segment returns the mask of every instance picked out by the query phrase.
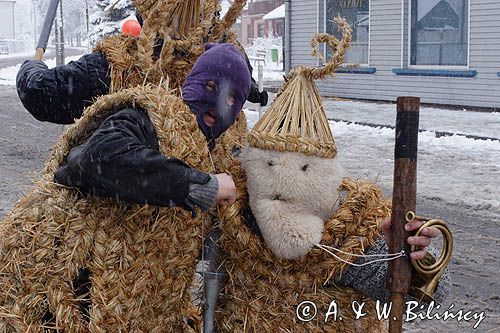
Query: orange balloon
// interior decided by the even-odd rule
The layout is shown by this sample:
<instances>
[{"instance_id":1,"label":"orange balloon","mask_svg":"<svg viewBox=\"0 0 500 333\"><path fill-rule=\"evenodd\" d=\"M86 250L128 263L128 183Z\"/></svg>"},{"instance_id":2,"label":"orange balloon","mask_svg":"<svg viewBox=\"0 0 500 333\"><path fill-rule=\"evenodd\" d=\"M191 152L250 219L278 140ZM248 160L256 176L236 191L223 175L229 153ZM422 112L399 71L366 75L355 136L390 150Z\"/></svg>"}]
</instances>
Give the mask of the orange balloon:
<instances>
[{"instance_id":1,"label":"orange balloon","mask_svg":"<svg viewBox=\"0 0 500 333\"><path fill-rule=\"evenodd\" d=\"M124 22L122 26L122 32L123 34L127 34L137 37L139 36L142 29L138 21L133 20L128 20Z\"/></svg>"}]
</instances>

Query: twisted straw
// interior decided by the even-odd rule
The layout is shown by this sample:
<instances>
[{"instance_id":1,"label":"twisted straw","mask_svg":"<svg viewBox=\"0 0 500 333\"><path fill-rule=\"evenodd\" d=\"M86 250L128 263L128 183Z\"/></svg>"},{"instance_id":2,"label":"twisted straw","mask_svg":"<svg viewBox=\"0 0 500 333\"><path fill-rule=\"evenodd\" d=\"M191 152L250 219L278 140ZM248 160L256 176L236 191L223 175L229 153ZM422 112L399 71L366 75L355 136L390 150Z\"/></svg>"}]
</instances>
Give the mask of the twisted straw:
<instances>
[{"instance_id":1,"label":"twisted straw","mask_svg":"<svg viewBox=\"0 0 500 333\"><path fill-rule=\"evenodd\" d=\"M240 14L247 2L246 0L235 0L231 5L228 11L223 19L217 21L217 23L213 30L212 37L212 42L226 42L235 36L230 36L230 29L235 23ZM234 42L234 40L231 41Z\"/></svg>"},{"instance_id":2,"label":"twisted straw","mask_svg":"<svg viewBox=\"0 0 500 333\"><path fill-rule=\"evenodd\" d=\"M195 61L204 51L204 46L208 39L220 9L220 4L218 0L208 0L204 2L203 13L203 17L196 29L192 30L189 35L181 39L176 40L168 38L168 36L164 36L164 42L159 61L155 65L154 71L160 71L164 77L170 77L173 86L177 87L181 85L192 67Z\"/></svg>"},{"instance_id":3,"label":"twisted straw","mask_svg":"<svg viewBox=\"0 0 500 333\"><path fill-rule=\"evenodd\" d=\"M311 40L311 44L312 50L311 55L317 57L327 64L321 68L295 67L290 73L289 77L300 74L305 76L314 80L323 79L332 74L344 62L345 54L350 46L352 38L352 30L351 28L345 19L338 16L334 20L342 34L342 38L340 41L335 37L326 33L318 33L314 35ZM322 56L318 47L320 43L326 43L330 47L333 52L333 55L329 62Z\"/></svg>"},{"instance_id":4,"label":"twisted straw","mask_svg":"<svg viewBox=\"0 0 500 333\"><path fill-rule=\"evenodd\" d=\"M163 84L166 89L176 89L180 88L196 60L205 50L205 44L209 42L229 42L238 46L236 35L226 27L235 21L246 2L245 0L236 0L222 22L219 17L221 8L219 0L205 0L201 5L200 0L185 1L177 0L162 0L158 1L144 0L135 0L136 7L145 20L139 38L121 35L113 36L105 39L98 44L95 51L104 53L110 64L112 83L109 91L116 92L125 88L129 88L150 83L158 85ZM160 55L154 52L161 46ZM161 41L163 45L156 45Z\"/></svg>"},{"instance_id":5,"label":"twisted straw","mask_svg":"<svg viewBox=\"0 0 500 333\"><path fill-rule=\"evenodd\" d=\"M175 9L178 4L178 0L167 0L166 2L158 1L155 7L153 7L144 21L138 44L138 54L137 59L139 66L145 71L153 67L154 62L153 61L154 43L156 43L159 32L166 20L173 15Z\"/></svg>"}]
</instances>

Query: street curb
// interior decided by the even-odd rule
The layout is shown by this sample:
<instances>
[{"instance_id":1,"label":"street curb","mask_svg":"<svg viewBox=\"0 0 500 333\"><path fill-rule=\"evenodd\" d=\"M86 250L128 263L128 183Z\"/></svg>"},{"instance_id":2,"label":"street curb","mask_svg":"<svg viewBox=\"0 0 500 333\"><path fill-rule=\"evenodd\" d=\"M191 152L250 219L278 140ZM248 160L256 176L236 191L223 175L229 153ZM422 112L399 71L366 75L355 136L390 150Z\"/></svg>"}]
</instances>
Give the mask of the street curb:
<instances>
[{"instance_id":1,"label":"street curb","mask_svg":"<svg viewBox=\"0 0 500 333\"><path fill-rule=\"evenodd\" d=\"M444 137L457 136L463 137L476 140L481 140L486 141L488 140L500 142L500 138L487 137L474 135L465 134L457 133L442 131L436 131L421 129L419 129L419 132L427 132L434 133L436 138ZM384 128L395 129L395 126L387 125L376 124L363 122L356 122L335 118L328 118L329 121L339 122L340 123L353 124L375 128Z\"/></svg>"}]
</instances>

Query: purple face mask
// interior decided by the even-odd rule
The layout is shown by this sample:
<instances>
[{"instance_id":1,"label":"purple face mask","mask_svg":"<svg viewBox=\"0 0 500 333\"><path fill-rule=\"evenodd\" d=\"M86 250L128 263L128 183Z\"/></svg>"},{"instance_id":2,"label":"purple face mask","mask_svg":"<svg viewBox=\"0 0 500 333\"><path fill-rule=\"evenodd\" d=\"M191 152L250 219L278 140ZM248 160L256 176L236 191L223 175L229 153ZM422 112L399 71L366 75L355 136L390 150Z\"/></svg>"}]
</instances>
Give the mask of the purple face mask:
<instances>
[{"instance_id":1,"label":"purple face mask","mask_svg":"<svg viewBox=\"0 0 500 333\"><path fill-rule=\"evenodd\" d=\"M236 121L250 90L251 78L247 63L241 51L231 44L226 43L222 44L207 44L206 50L195 63L182 88L183 99L195 114L200 128L206 137L210 148L213 148L216 139ZM208 115L215 120L213 126L208 126L203 119L204 115ZM230 106L227 101L232 102Z\"/></svg>"}]
</instances>

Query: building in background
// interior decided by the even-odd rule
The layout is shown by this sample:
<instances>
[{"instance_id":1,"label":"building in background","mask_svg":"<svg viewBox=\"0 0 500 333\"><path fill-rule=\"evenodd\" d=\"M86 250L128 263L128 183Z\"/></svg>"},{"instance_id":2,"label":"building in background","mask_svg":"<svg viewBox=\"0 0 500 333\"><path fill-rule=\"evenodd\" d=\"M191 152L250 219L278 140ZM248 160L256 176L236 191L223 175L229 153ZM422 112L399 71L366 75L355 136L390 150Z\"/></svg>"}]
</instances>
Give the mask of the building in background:
<instances>
[{"instance_id":1,"label":"building in background","mask_svg":"<svg viewBox=\"0 0 500 333\"><path fill-rule=\"evenodd\" d=\"M14 7L15 1L11 0L0 0L0 39L15 39L14 11Z\"/></svg>"},{"instance_id":2,"label":"building in background","mask_svg":"<svg viewBox=\"0 0 500 333\"><path fill-rule=\"evenodd\" d=\"M284 36L285 14L285 4L282 4L265 15L264 14L263 19L266 25L266 29L269 34L276 36Z\"/></svg>"},{"instance_id":3,"label":"building in background","mask_svg":"<svg viewBox=\"0 0 500 333\"><path fill-rule=\"evenodd\" d=\"M265 37L272 33L278 36L283 35L284 25L284 20L277 18L266 20L263 17L284 3L284 0L250 0L242 13L241 17L240 36L239 34L240 40L243 45L247 46L252 44L253 39L260 37Z\"/></svg>"},{"instance_id":4,"label":"building in background","mask_svg":"<svg viewBox=\"0 0 500 333\"><path fill-rule=\"evenodd\" d=\"M317 83L322 95L361 99L393 101L399 96L410 95L419 96L424 103L495 108L500 108L500 20L500 0L295 0L289 3L291 14L288 19L291 26L290 65L319 65L318 61L310 57L310 37L317 32L326 32L338 35L332 20L337 15L345 17L353 28L352 45L346 56L344 67L339 69L335 79ZM323 51L327 56L332 54L323 45Z\"/></svg>"}]
</instances>

